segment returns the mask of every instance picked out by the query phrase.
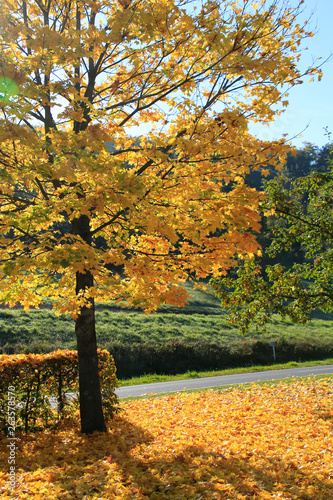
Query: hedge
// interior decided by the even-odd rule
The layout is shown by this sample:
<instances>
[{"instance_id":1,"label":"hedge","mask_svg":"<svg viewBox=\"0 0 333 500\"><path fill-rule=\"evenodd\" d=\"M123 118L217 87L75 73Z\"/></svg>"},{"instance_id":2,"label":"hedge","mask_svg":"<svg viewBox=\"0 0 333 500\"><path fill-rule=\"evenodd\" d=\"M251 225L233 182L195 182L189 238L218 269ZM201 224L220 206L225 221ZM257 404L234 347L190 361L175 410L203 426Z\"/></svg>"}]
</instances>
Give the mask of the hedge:
<instances>
[{"instance_id":1,"label":"hedge","mask_svg":"<svg viewBox=\"0 0 333 500\"><path fill-rule=\"evenodd\" d=\"M40 429L56 425L62 420L73 416L79 406L79 398L71 398L66 396L66 392L73 392L78 393L78 370L77 351L58 350L47 354L36 354L0 355L0 426L6 434L14 433L15 429L24 431ZM106 419L110 419L119 409L119 401L114 389L118 386L115 364L111 355L105 350L98 350L103 410ZM56 403L56 409L52 403L51 396Z\"/></svg>"},{"instance_id":2,"label":"hedge","mask_svg":"<svg viewBox=\"0 0 333 500\"><path fill-rule=\"evenodd\" d=\"M194 343L185 343L181 341L174 341L163 344L159 343L135 343L131 344L114 342L103 345L113 356L117 369L118 379L126 379L146 374L177 374L189 371L208 371L247 366L262 365L268 365L273 363L273 351L267 340L246 340L227 344L198 342ZM276 363L286 363L292 361L308 361L325 359L333 357L333 341L312 342L300 341L293 339L279 339L276 345Z\"/></svg>"},{"instance_id":3,"label":"hedge","mask_svg":"<svg viewBox=\"0 0 333 500\"><path fill-rule=\"evenodd\" d=\"M108 351L113 357L119 379L125 379L146 374L172 374L185 373L189 371L209 371L258 365L268 365L273 363L273 351L267 339L243 339L226 342L207 342L203 341L191 342L185 342L176 340L165 342L136 342L132 343L119 341L105 342L102 347ZM333 357L333 341L329 338L323 339L319 337L306 340L294 338L285 338L277 339L276 354L276 363L286 363L292 361L310 361L321 360ZM15 346L15 350L23 349L27 351L31 346ZM50 346L45 345L43 350L47 351Z\"/></svg>"}]
</instances>

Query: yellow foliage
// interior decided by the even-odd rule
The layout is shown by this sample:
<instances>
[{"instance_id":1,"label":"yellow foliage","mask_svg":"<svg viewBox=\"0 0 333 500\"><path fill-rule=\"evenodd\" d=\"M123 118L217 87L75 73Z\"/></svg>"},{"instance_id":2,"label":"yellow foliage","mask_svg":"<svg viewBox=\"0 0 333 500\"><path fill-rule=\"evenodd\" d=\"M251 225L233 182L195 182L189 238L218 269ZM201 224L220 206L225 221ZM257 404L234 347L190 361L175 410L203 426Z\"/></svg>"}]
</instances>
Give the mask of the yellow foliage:
<instances>
[{"instance_id":1,"label":"yellow foliage","mask_svg":"<svg viewBox=\"0 0 333 500\"><path fill-rule=\"evenodd\" d=\"M8 384L14 387L15 391L25 402L15 413L15 430L22 429L51 427L60 419L67 417L77 408L79 400L67 400L64 391L78 391L78 351L59 350L45 354L36 354L0 355L0 426L10 435L9 431L7 413L10 396L8 392ZM99 374L102 391L102 400L104 414L110 417L118 410L118 399L114 391L118 384L116 376L116 368L112 357L108 351L98 349ZM57 400L57 410L51 408L49 398L52 394Z\"/></svg>"},{"instance_id":2,"label":"yellow foliage","mask_svg":"<svg viewBox=\"0 0 333 500\"><path fill-rule=\"evenodd\" d=\"M22 1L0 0L0 73L18 86L18 91L0 99L0 240L0 301L11 307L20 302L26 309L38 306L46 297L51 300L57 313L67 313L83 325L76 330L77 341L87 345L95 344L93 316L93 301L117 300L152 311L164 302L183 306L187 297L181 285L189 276L194 280L226 274L237 256L244 258L261 250L254 236L260 229L259 194L243 182L250 171L280 165L289 148L284 137L274 142L260 141L249 133L249 122L270 123L280 111L278 103L284 99L286 87L301 84L303 76L319 74L319 68L299 69L299 43L310 35L306 22L298 23L299 9L281 0L264 0L260 9L247 0L202 0L200 7L191 0L76 0Z\"/></svg>"},{"instance_id":3,"label":"yellow foliage","mask_svg":"<svg viewBox=\"0 0 333 500\"><path fill-rule=\"evenodd\" d=\"M333 497L332 375L326 378L311 378L260 386L253 384L250 388L240 387L226 390L176 394L122 403L124 411L111 422L107 434L101 433L85 436L79 433L76 427L66 426L21 438L16 444L16 473L17 487L14 494L6 485L9 467L5 437L1 441L1 455L0 491L2 498L85 499L182 499L186 500L202 498L231 499L290 499L327 500Z\"/></svg>"}]
</instances>

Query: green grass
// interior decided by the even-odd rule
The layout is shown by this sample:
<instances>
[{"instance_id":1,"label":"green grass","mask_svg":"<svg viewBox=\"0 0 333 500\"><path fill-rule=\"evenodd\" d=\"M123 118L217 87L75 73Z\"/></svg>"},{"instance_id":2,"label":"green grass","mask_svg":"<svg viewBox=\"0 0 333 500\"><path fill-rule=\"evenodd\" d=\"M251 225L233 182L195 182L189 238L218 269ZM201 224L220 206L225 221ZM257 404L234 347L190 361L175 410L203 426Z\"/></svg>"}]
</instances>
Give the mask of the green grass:
<instances>
[{"instance_id":1,"label":"green grass","mask_svg":"<svg viewBox=\"0 0 333 500\"><path fill-rule=\"evenodd\" d=\"M220 343L239 342L241 338L237 329L229 326L226 321L224 315L214 315L159 313L146 314L130 312L118 312L105 309L96 312L96 324L98 343L101 347L110 342L130 343L166 343L172 340L182 341L187 343L202 341ZM60 348L76 349L76 344L74 329L74 323L69 317L63 316L57 317L51 310L43 309L26 312L21 310L9 310L1 309L0 314L0 347L10 346L19 350L29 349L33 352L45 352ZM308 325L299 325L274 317L272 323L267 325L266 331L257 331L253 329L242 338L249 339L260 339L266 341L281 339L311 340L313 342L320 342L333 339L333 320L313 319Z\"/></svg>"},{"instance_id":2,"label":"green grass","mask_svg":"<svg viewBox=\"0 0 333 500\"><path fill-rule=\"evenodd\" d=\"M225 326L219 301L209 287L206 291L199 289L194 289L186 282L185 287L191 297L189 302L185 309L168 306L164 306L158 311L162 313L147 315L139 311L127 310L111 302L96 305L96 316L98 341L100 345L110 341L133 342L162 342L166 340L192 335L193 323L198 323L198 329L193 333L195 339L202 334L206 335L208 330L212 330L213 337ZM22 309L0 309L0 347L8 346L17 347L19 351L29 347L33 351L45 352L59 348L76 349L76 344L73 320L68 316L56 316L51 309L48 301L43 308L26 312ZM188 319L192 313L209 314L218 314L220 318L216 318L216 325L209 321L209 316L199 316L203 320ZM169 314L172 310L175 314ZM186 325L190 320L190 325Z\"/></svg>"},{"instance_id":3,"label":"green grass","mask_svg":"<svg viewBox=\"0 0 333 500\"><path fill-rule=\"evenodd\" d=\"M161 307L158 313L147 314L125 310L111 302L97 305L96 324L98 342L101 346L110 342L133 343L145 342L164 343L173 340L188 342L204 341L209 342L231 342L241 340L237 329L228 325L217 297L209 286L205 289L194 289L190 283L185 283L185 287L190 296L189 302L185 309L168 306ZM76 344L73 320L68 316L55 316L52 310L48 309L31 310L26 312L21 309L0 309L0 347L6 346L17 346L19 350L28 346L34 351L44 352L58 348L76 349ZM296 325L275 316L264 332L252 329L244 338L259 338L265 340L274 340L278 338L299 339L315 339L319 341L333 338L333 316L326 316L318 312L312 322L306 325Z\"/></svg>"},{"instance_id":4,"label":"green grass","mask_svg":"<svg viewBox=\"0 0 333 500\"><path fill-rule=\"evenodd\" d=\"M171 381L186 380L196 378L210 377L227 375L251 373L262 371L268 371L292 368L308 367L315 366L333 364L333 358L324 360L304 362L291 362L283 364L263 365L229 369L216 371L198 372L189 371L183 374L171 375L156 375L158 374L147 375L119 381L119 387L127 386Z\"/></svg>"}]
</instances>

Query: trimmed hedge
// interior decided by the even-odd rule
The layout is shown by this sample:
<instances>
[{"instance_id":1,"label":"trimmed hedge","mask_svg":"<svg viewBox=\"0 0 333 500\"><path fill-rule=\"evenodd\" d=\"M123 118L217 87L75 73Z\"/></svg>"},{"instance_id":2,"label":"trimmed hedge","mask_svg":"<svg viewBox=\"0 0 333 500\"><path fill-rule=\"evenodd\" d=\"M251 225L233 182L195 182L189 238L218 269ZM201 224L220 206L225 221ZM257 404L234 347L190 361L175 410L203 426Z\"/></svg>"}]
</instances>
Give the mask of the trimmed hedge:
<instances>
[{"instance_id":1,"label":"trimmed hedge","mask_svg":"<svg viewBox=\"0 0 333 500\"><path fill-rule=\"evenodd\" d=\"M226 344L197 342L188 344L181 341L173 341L165 344L151 343L135 343L131 344L115 342L107 344L104 346L113 356L117 369L118 379L125 379L146 374L173 374L184 373L188 371L206 371L257 365L268 365L273 363L273 351L267 340L242 340L242 341ZM309 342L292 339L288 340L281 339L276 342L276 362L283 363L293 361L309 361L326 359L333 356L333 341Z\"/></svg>"},{"instance_id":2,"label":"trimmed hedge","mask_svg":"<svg viewBox=\"0 0 333 500\"><path fill-rule=\"evenodd\" d=\"M68 391L78 393L78 366L77 351L59 350L46 354L36 354L0 355L0 427L7 434L12 434L16 429L26 431L40 429L56 425L65 418L73 417L79 406L79 398L69 398L65 396ZM118 384L115 365L112 357L107 350L98 351L98 363L100 375L103 411L106 419L111 419L119 409L119 401L115 391ZM51 404L51 395L56 403L56 408Z\"/></svg>"}]
</instances>

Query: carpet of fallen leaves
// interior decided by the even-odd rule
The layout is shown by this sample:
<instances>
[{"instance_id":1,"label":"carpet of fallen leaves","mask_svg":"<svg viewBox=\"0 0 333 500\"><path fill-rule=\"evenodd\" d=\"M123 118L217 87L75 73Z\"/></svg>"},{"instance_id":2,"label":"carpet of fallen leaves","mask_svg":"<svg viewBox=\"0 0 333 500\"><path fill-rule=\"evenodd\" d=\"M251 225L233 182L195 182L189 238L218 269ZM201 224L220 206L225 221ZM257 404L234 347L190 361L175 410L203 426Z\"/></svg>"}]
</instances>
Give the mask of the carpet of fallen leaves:
<instances>
[{"instance_id":1,"label":"carpet of fallen leaves","mask_svg":"<svg viewBox=\"0 0 333 500\"><path fill-rule=\"evenodd\" d=\"M215 499L304 499L327 500L333 498L333 376L325 378L294 379L291 383L281 382L271 385L240 387L226 390L176 394L121 403L124 411L110 423L108 434L81 435L76 423L45 432L22 436L16 450L16 469L17 489L13 494L6 485L8 468L8 451L5 437L0 441L0 493L2 498L35 499Z\"/></svg>"}]
</instances>

